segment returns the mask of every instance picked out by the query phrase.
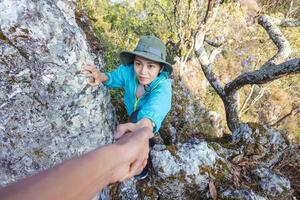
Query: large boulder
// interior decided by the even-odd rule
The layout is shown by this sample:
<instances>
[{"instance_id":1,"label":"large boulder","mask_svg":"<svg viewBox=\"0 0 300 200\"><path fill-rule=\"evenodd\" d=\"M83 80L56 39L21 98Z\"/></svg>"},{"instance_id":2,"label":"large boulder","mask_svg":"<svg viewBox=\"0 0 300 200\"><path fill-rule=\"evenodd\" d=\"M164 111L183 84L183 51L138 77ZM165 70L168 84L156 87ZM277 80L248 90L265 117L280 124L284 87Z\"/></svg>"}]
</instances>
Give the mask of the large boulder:
<instances>
[{"instance_id":1,"label":"large boulder","mask_svg":"<svg viewBox=\"0 0 300 200\"><path fill-rule=\"evenodd\" d=\"M92 54L83 32L77 25L74 14L75 6L75 0L66 1L56 0L41 0L37 1L17 0L0 0L0 7L0 135L0 186L4 185L42 170L73 156L81 154L104 144L112 141L115 119L107 90L103 85L93 89L87 85L87 79L78 75L82 65L86 63L93 63L95 59L101 59Z\"/></svg>"},{"instance_id":2,"label":"large boulder","mask_svg":"<svg viewBox=\"0 0 300 200\"><path fill-rule=\"evenodd\" d=\"M241 199L257 200L272 199L292 199L295 194L288 178L277 172L274 166L282 161L280 158L288 149L292 148L284 138L281 133L256 124L242 124L232 135L232 137L227 137L203 140L196 139L192 139L184 143L178 143L174 145L167 145L159 144L155 145L151 151L152 165L149 177L142 181L136 181L132 179L121 184L117 188L117 199L212 199L212 192L216 187L216 194L221 199L230 199L234 200Z\"/></svg>"}]
</instances>

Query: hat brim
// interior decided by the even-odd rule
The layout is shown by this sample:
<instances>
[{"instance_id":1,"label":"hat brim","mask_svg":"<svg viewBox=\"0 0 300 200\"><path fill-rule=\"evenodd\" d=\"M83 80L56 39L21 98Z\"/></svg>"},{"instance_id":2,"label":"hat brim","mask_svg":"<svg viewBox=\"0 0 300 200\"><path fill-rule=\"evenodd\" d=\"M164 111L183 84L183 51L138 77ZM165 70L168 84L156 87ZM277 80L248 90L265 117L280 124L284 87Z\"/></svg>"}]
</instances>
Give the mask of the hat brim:
<instances>
[{"instance_id":1,"label":"hat brim","mask_svg":"<svg viewBox=\"0 0 300 200\"><path fill-rule=\"evenodd\" d=\"M127 51L122 51L120 54L120 60L121 64L128 65L128 64L132 64L134 60L135 56L140 56L148 60L149 60L160 63L164 65L164 69L163 70L168 72L170 76L171 73L172 75L173 69L171 65L171 64L165 61L158 56L147 52L139 51L131 51L133 52Z\"/></svg>"}]
</instances>

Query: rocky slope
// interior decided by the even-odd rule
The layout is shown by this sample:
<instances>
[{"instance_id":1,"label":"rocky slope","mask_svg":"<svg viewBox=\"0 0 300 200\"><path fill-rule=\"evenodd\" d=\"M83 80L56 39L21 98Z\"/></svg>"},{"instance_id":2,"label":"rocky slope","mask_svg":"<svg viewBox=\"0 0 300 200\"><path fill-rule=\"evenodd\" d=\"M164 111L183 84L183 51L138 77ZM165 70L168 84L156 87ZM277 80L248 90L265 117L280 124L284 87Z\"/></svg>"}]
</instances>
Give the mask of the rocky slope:
<instances>
[{"instance_id":1,"label":"rocky slope","mask_svg":"<svg viewBox=\"0 0 300 200\"><path fill-rule=\"evenodd\" d=\"M1 46L0 67L0 181L1 186L49 167L69 157L80 154L105 143L111 142L115 119L107 90L102 86L93 89L87 86L87 80L78 74L81 67L84 63L101 63L101 59L91 51L84 33L77 25L74 14L75 1L49 0L30 1L22 0L0 0L0 42ZM170 125L164 139L166 144L161 143L154 146L151 152L152 161L150 175L147 179L138 182L132 179L105 189L102 194L94 199L209 199L215 196L214 189L219 199L293 199L294 183L288 179L277 169L281 160L292 148L280 133L257 124L242 124L240 128L233 133L232 137L217 139L212 138L205 140L193 137L193 132L189 136L187 131L197 124L206 122L191 119L210 116L209 112L192 101L187 101L186 104L177 104L180 113L184 122L192 120L186 129L176 130L180 125L180 119L173 117L169 118ZM200 127L194 131L214 131L215 135L219 136L223 134L218 117L214 118L208 128ZM177 86L184 96L177 95L176 101L185 99L189 97L179 84ZM294 162L300 162L299 154L295 153L293 157ZM291 168L292 173L297 173L297 168ZM175 111L170 116L178 116ZM181 81L174 78L176 84ZM182 136L185 132L188 136Z\"/></svg>"}]
</instances>

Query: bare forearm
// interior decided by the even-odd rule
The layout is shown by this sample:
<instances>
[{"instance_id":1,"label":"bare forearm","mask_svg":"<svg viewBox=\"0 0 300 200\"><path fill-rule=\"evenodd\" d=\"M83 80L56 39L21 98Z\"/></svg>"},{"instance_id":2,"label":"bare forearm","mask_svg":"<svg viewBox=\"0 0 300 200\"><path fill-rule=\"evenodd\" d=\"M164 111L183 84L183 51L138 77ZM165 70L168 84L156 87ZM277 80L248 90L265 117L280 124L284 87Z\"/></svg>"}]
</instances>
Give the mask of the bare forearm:
<instances>
[{"instance_id":1,"label":"bare forearm","mask_svg":"<svg viewBox=\"0 0 300 200\"><path fill-rule=\"evenodd\" d=\"M108 184L111 179L111 170L116 167L119 163L118 159L110 159L119 154L119 149L112 145L107 145L87 154L83 156L71 159L51 169L0 190L1 199L8 200L20 199L27 200L42 199L46 200L61 199L91 199L95 193Z\"/></svg>"}]
</instances>

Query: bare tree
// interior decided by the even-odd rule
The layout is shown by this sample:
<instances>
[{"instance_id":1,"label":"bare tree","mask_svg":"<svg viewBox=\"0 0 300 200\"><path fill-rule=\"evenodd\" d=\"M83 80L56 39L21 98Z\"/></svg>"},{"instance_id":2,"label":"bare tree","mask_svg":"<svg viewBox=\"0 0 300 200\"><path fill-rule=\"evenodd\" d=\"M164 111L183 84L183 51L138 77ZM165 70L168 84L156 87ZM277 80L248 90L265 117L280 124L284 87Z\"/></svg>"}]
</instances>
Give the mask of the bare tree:
<instances>
[{"instance_id":1,"label":"bare tree","mask_svg":"<svg viewBox=\"0 0 300 200\"><path fill-rule=\"evenodd\" d=\"M195 52L201 67L207 79L222 100L225 108L227 124L230 130L233 131L238 127L240 123L238 103L238 90L246 85L263 84L288 75L300 73L300 58L286 60L292 51L289 43L280 30L277 25L286 26L287 23L281 21L279 22L268 16L264 15L258 17L258 22L266 31L271 39L278 49L277 53L257 70L243 73L238 76L233 80L223 86L213 71L213 60L212 56L215 57L216 51L220 52L219 48L215 49L209 56L204 48L206 30L205 29L197 34L195 41Z\"/></svg>"}]
</instances>

